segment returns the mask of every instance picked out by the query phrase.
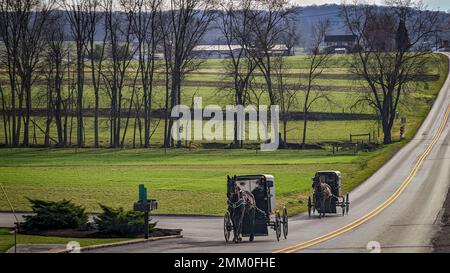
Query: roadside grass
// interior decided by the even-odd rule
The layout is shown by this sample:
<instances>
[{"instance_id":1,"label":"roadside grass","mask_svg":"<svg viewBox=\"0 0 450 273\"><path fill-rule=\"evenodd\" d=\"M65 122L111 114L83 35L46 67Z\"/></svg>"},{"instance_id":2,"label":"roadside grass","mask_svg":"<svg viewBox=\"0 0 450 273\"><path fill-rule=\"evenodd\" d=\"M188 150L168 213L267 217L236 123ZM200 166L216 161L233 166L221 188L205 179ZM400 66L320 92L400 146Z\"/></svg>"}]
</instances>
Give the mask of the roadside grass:
<instances>
[{"instance_id":1,"label":"roadside grass","mask_svg":"<svg viewBox=\"0 0 450 273\"><path fill-rule=\"evenodd\" d=\"M66 244L72 241L80 242L81 247L91 246L92 245L105 244L123 241L130 240L125 238L103 239L97 239L75 238L65 238L59 237L41 236L29 235L17 234L17 243L20 244ZM9 249L14 246L14 234L10 232L13 230L6 228L0 228L0 253L4 253Z\"/></svg>"}]
</instances>

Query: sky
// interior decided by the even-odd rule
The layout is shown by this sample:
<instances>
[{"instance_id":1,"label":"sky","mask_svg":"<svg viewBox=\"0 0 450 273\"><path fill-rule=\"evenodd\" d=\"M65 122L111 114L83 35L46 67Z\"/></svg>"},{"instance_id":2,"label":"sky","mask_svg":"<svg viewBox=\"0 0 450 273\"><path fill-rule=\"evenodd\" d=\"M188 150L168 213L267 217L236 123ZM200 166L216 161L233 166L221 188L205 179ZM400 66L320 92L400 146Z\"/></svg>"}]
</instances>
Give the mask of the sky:
<instances>
[{"instance_id":1,"label":"sky","mask_svg":"<svg viewBox=\"0 0 450 273\"><path fill-rule=\"evenodd\" d=\"M429 9L433 10L450 11L450 0L423 0L423 2L428 8ZM290 0L293 2L298 4L302 6L306 5L310 5L314 4L318 5L327 4L339 4L343 1L341 0ZM373 2L379 4L381 4L385 1L381 0L368 0L368 2Z\"/></svg>"}]
</instances>

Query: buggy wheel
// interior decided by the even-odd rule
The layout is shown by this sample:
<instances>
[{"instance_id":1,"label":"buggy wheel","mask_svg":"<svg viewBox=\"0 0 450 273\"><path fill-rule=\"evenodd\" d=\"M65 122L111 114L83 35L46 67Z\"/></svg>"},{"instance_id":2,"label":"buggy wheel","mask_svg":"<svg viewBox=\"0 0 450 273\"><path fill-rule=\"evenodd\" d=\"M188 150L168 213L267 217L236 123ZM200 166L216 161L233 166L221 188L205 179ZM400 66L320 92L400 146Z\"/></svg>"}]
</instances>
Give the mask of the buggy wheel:
<instances>
[{"instance_id":1,"label":"buggy wheel","mask_svg":"<svg viewBox=\"0 0 450 273\"><path fill-rule=\"evenodd\" d=\"M251 234L249 237L249 241L252 242L254 241L254 234Z\"/></svg>"},{"instance_id":2,"label":"buggy wheel","mask_svg":"<svg viewBox=\"0 0 450 273\"><path fill-rule=\"evenodd\" d=\"M349 201L349 193L347 193L346 195L346 199L345 202L346 200L345 206L346 204L346 213L348 216L350 202Z\"/></svg>"},{"instance_id":3,"label":"buggy wheel","mask_svg":"<svg viewBox=\"0 0 450 273\"><path fill-rule=\"evenodd\" d=\"M346 200L345 197L342 197L342 202L341 206L342 210L342 216L344 216L346 212L346 206L347 208L346 204Z\"/></svg>"},{"instance_id":4,"label":"buggy wheel","mask_svg":"<svg viewBox=\"0 0 450 273\"><path fill-rule=\"evenodd\" d=\"M233 228L231 218L229 212L226 212L224 218L224 234L225 240L228 244L230 238L231 232Z\"/></svg>"},{"instance_id":5,"label":"buggy wheel","mask_svg":"<svg viewBox=\"0 0 450 273\"><path fill-rule=\"evenodd\" d=\"M284 239L287 239L288 231L288 215L286 207L284 207L283 210L283 223L282 221L283 227L283 233Z\"/></svg>"},{"instance_id":6,"label":"buggy wheel","mask_svg":"<svg viewBox=\"0 0 450 273\"><path fill-rule=\"evenodd\" d=\"M277 210L275 218L275 225L274 227L276 235L277 241L279 241L281 236L281 217L279 212Z\"/></svg>"},{"instance_id":7,"label":"buggy wheel","mask_svg":"<svg viewBox=\"0 0 450 273\"><path fill-rule=\"evenodd\" d=\"M308 200L308 216L311 217L312 207L311 197L309 195Z\"/></svg>"}]
</instances>

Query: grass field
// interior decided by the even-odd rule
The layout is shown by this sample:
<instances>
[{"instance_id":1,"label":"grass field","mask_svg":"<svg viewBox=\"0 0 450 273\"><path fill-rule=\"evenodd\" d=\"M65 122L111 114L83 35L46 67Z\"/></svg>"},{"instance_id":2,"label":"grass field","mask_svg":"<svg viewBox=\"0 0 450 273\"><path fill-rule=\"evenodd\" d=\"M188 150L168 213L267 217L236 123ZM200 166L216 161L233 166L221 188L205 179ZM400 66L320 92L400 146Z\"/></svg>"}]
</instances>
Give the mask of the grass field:
<instances>
[{"instance_id":1,"label":"grass field","mask_svg":"<svg viewBox=\"0 0 450 273\"><path fill-rule=\"evenodd\" d=\"M332 141L344 141L349 139L349 134L368 133L375 133L378 138L378 122L369 120L343 120L339 121L309 121L308 126L307 143L316 143ZM302 121L292 121L288 123L287 141L291 143L298 143L303 131L303 125ZM99 130L100 145L108 147L109 143L109 127L107 118L100 119ZM164 126L162 121L156 129L154 134L151 139L152 146L161 146L164 138ZM93 132L93 118L85 118L86 125L85 128L88 132L85 139L88 144L93 143L95 137L89 132ZM133 143L134 123L134 119L131 119L125 138L125 145L130 148ZM36 143L44 143L45 134L37 128L32 128L32 139L36 134ZM45 128L45 118L35 118L35 122L42 128ZM71 144L76 142L76 128L73 129L72 136ZM137 148L140 141L139 132L137 132L136 141ZM207 143L209 141L198 141L195 146ZM218 143L226 144L232 141L215 141ZM0 140L3 136L2 131L0 131ZM248 124L247 122L246 134L248 135Z\"/></svg>"},{"instance_id":2,"label":"grass field","mask_svg":"<svg viewBox=\"0 0 450 273\"><path fill-rule=\"evenodd\" d=\"M324 169L340 170L343 175L343 184L344 192L349 191L359 184L372 174L407 142L403 141L383 147L371 153L345 154L333 156L330 150L280 150L270 153L258 153L254 150L244 150L168 149L136 149L122 150L100 149L0 149L0 180L9 194L13 204L19 210L30 210L26 197L54 200L66 198L83 205L91 212L99 211L99 203L112 206L122 206L130 208L137 197L137 185L143 183L148 186L150 197L157 199L160 205L159 213L196 214L222 215L226 207L225 190L226 175L258 173L267 173L275 175L276 182L277 202L279 206L286 205L292 215L305 209L305 200L311 189L311 178L316 171ZM405 113L408 119L407 130L407 139L411 138L425 117L448 71L442 68L440 81L429 83L413 93L408 94L400 109L401 114ZM310 123L308 143L329 140L347 140L349 133L368 133L377 129L377 125L372 121L321 121ZM291 122L288 139L297 142L301 133L300 123ZM201 69L220 69L219 61L210 61ZM0 199L0 210L10 210L3 195ZM159 142L163 131L156 131L154 142ZM399 127L398 121L394 128L393 134L397 139ZM107 127L102 132L103 140L107 139ZM87 142L91 142L93 136L87 135ZM441 66L447 68L446 57ZM347 105L348 101L342 99L343 106ZM324 111L324 106L316 109ZM131 139L127 136L128 144Z\"/></svg>"},{"instance_id":3,"label":"grass field","mask_svg":"<svg viewBox=\"0 0 450 273\"><path fill-rule=\"evenodd\" d=\"M99 211L99 203L114 206L130 207L137 197L137 185L143 183L148 187L150 196L159 200L160 206L159 213L201 214L220 215L226 209L225 194L226 175L257 173L269 173L275 175L278 204L286 204L293 214L305 208L303 201L310 189L310 180L315 171L322 169L334 169L342 171L344 179L344 189L348 190L361 181L360 170L366 167L391 148L387 147L374 153L361 153L357 155L348 155L332 156L330 151L325 150L315 151L296 151L282 150L272 153L257 153L251 150L199 150L191 151L183 149L168 150L166 155L163 149L139 150L95 150L91 149L77 150L68 149L60 150L51 149L1 150L0 169L1 175L0 180L9 194L17 210L29 210L29 205L25 197L54 200L65 198L86 206L87 210L93 212ZM0 209L8 210L6 201L3 197L0 201Z\"/></svg>"}]
</instances>

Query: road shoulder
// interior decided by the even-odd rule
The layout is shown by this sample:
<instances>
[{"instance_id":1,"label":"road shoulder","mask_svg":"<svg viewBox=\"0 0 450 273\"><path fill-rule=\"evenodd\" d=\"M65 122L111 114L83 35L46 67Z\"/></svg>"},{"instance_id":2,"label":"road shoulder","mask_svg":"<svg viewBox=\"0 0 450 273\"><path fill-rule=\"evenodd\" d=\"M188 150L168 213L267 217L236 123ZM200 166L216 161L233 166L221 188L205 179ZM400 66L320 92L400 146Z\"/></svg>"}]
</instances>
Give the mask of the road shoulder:
<instances>
[{"instance_id":1,"label":"road shoulder","mask_svg":"<svg viewBox=\"0 0 450 273\"><path fill-rule=\"evenodd\" d=\"M432 240L433 248L434 248L433 253L450 253L450 187L441 212L440 229Z\"/></svg>"}]
</instances>

